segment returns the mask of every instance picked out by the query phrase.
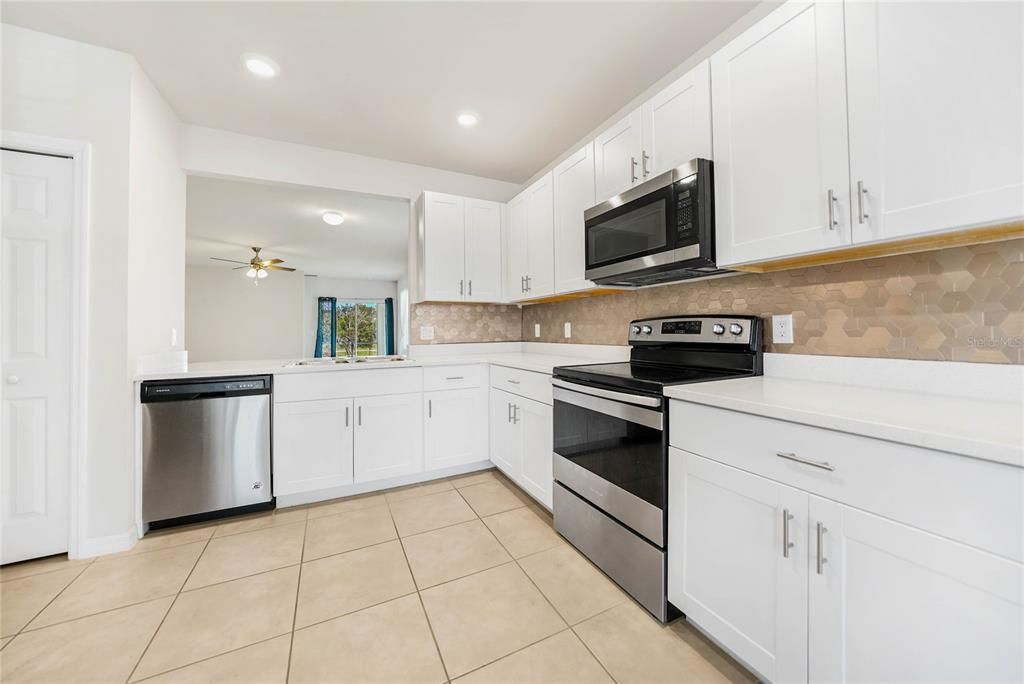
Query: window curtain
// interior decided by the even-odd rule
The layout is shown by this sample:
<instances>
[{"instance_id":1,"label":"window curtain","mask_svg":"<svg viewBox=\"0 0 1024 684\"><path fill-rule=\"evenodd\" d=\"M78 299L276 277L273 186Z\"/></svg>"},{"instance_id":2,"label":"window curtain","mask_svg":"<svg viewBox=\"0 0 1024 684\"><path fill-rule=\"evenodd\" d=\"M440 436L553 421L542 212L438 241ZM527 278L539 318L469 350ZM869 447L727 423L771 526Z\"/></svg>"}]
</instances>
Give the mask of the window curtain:
<instances>
[{"instance_id":1,"label":"window curtain","mask_svg":"<svg viewBox=\"0 0 1024 684\"><path fill-rule=\"evenodd\" d=\"M336 353L337 324L336 317L337 299L333 297L319 297L315 347L313 356L318 358L326 356L334 357Z\"/></svg>"},{"instance_id":2,"label":"window curtain","mask_svg":"<svg viewBox=\"0 0 1024 684\"><path fill-rule=\"evenodd\" d=\"M385 355L393 355L396 353L395 348L396 343L395 336L394 301L391 297L384 299L385 319Z\"/></svg>"}]
</instances>

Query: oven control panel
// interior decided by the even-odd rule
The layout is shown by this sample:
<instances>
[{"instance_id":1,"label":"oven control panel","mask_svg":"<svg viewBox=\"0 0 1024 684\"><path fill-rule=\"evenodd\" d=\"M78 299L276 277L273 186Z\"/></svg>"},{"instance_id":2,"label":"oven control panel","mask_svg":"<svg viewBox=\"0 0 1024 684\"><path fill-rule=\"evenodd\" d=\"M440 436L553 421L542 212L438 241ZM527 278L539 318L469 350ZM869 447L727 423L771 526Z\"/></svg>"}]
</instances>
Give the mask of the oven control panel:
<instances>
[{"instance_id":1,"label":"oven control panel","mask_svg":"<svg viewBox=\"0 0 1024 684\"><path fill-rule=\"evenodd\" d=\"M751 316L682 316L676 317L639 320L631 322L628 337L630 343L713 343L750 344L752 334L759 334L759 319Z\"/></svg>"}]
</instances>

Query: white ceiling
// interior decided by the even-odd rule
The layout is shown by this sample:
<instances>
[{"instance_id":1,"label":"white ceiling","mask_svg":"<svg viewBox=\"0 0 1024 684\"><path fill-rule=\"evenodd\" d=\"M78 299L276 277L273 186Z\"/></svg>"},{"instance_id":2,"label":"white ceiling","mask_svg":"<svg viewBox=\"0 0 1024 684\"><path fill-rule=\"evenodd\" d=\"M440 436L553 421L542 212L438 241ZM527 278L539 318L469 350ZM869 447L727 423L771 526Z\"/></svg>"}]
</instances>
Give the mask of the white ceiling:
<instances>
[{"instance_id":1,"label":"white ceiling","mask_svg":"<svg viewBox=\"0 0 1024 684\"><path fill-rule=\"evenodd\" d=\"M344 278L396 280L406 271L409 217L409 202L404 199L375 197L328 189L190 176L187 181L186 238L186 261L190 264L230 269L233 265L211 260L214 256L247 262L252 256L251 246L263 247L262 257L285 259L284 266L294 267L308 274ZM339 226L328 226L320 217L327 210L341 211L347 219Z\"/></svg>"},{"instance_id":2,"label":"white ceiling","mask_svg":"<svg viewBox=\"0 0 1024 684\"><path fill-rule=\"evenodd\" d=\"M132 53L184 121L253 135L403 161L521 183L684 60L757 3L719 0L702 2L414 2L4 2L2 21ZM244 71L240 57L247 52L265 53L281 66L281 74L274 80L259 80ZM456 112L467 108L479 112L479 126L466 130L455 123Z\"/></svg>"}]
</instances>

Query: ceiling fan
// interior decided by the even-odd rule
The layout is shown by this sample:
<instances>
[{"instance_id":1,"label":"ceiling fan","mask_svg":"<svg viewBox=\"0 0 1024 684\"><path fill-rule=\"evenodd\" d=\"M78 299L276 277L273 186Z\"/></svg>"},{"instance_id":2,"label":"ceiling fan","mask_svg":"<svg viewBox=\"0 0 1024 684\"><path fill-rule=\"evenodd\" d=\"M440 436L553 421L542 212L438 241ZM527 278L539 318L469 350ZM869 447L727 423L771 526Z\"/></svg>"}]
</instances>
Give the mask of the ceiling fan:
<instances>
[{"instance_id":1,"label":"ceiling fan","mask_svg":"<svg viewBox=\"0 0 1024 684\"><path fill-rule=\"evenodd\" d=\"M246 276L254 279L254 284L258 284L258 280L267 277L269 270L278 270L292 272L297 269L278 265L285 262L281 259L272 259L264 260L260 258L261 247L251 247L254 253L253 257L249 262L227 259L216 257L209 257L213 260L222 261L232 263L243 264L231 270L240 270L244 268L248 268Z\"/></svg>"}]
</instances>

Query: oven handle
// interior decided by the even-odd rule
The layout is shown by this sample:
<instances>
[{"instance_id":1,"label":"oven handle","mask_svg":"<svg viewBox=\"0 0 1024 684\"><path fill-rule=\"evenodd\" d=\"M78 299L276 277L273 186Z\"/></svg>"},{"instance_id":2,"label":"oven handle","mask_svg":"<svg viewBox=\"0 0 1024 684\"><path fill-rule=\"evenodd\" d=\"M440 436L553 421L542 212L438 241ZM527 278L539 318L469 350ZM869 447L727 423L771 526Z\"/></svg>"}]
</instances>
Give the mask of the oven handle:
<instances>
[{"instance_id":1,"label":"oven handle","mask_svg":"<svg viewBox=\"0 0 1024 684\"><path fill-rule=\"evenodd\" d=\"M659 410L642 407L632 404L627 404L606 399L596 396L567 390L556 386L553 390L553 399L557 402L562 402L616 418L648 427L659 431L663 431L663 413Z\"/></svg>"},{"instance_id":2,"label":"oven handle","mask_svg":"<svg viewBox=\"0 0 1024 684\"><path fill-rule=\"evenodd\" d=\"M556 378L552 378L551 382L553 386L562 388L581 393L636 405L656 408L660 408L662 404L662 399L657 397L651 397L610 390L569 382Z\"/></svg>"}]
</instances>

